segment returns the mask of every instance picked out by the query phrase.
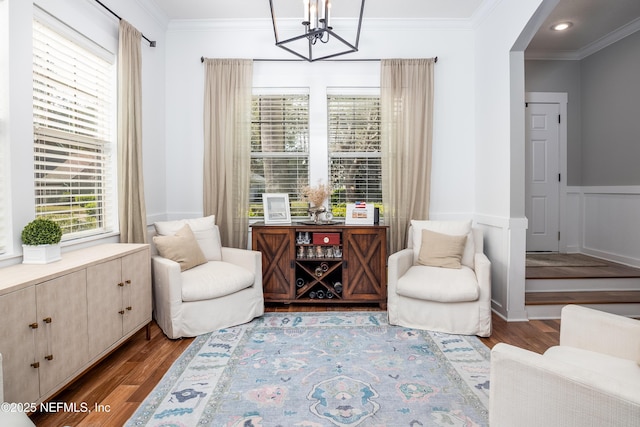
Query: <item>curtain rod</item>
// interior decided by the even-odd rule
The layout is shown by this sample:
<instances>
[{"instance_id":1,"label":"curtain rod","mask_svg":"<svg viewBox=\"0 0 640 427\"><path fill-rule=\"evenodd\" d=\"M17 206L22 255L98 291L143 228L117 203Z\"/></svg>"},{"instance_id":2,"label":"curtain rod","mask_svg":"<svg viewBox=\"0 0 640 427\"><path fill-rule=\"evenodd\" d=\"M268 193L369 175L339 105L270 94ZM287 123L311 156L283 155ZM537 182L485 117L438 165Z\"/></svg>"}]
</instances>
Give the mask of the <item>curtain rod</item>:
<instances>
[{"instance_id":1,"label":"curtain rod","mask_svg":"<svg viewBox=\"0 0 640 427\"><path fill-rule=\"evenodd\" d=\"M95 1L119 20L122 20L122 18L107 6L104 4L99 0L95 0ZM156 42L155 40L153 41L149 39L143 34L141 33L142 38L143 38L148 42L150 47L156 47Z\"/></svg>"},{"instance_id":2,"label":"curtain rod","mask_svg":"<svg viewBox=\"0 0 640 427\"><path fill-rule=\"evenodd\" d=\"M382 60L380 59L369 58L371 59L336 59L318 60L324 62L378 62ZM261 62L308 62L302 59L265 59L257 58L252 61ZM202 64L206 58L203 55L200 59ZM434 62L437 63L438 61L437 55L434 59Z\"/></svg>"}]
</instances>

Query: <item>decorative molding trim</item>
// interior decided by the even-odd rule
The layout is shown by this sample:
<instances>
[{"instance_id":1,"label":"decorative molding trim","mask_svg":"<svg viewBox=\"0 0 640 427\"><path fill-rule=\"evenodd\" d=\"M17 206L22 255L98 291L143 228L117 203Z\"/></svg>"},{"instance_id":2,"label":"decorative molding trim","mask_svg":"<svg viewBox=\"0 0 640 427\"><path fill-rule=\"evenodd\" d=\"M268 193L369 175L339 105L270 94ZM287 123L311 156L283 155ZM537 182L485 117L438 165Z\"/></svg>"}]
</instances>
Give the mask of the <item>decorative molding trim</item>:
<instances>
[{"instance_id":1,"label":"decorative molding trim","mask_svg":"<svg viewBox=\"0 0 640 427\"><path fill-rule=\"evenodd\" d=\"M640 30L640 18L638 18L588 45L578 50L570 51L554 51L532 50L525 50L525 60L581 60L611 45Z\"/></svg>"}]
</instances>

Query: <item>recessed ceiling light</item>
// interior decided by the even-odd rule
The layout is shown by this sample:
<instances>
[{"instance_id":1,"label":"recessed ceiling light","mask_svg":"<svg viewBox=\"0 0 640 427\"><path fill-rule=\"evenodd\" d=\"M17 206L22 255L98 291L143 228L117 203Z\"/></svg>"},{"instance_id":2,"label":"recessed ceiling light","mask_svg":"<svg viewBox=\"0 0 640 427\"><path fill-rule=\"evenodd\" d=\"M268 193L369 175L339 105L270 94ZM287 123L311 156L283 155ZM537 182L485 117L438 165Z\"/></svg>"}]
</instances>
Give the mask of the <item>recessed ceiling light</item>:
<instances>
[{"instance_id":1,"label":"recessed ceiling light","mask_svg":"<svg viewBox=\"0 0 640 427\"><path fill-rule=\"evenodd\" d=\"M568 22L562 22L555 24L551 27L552 30L557 31L563 31L569 28L573 25L571 22L567 21Z\"/></svg>"}]
</instances>

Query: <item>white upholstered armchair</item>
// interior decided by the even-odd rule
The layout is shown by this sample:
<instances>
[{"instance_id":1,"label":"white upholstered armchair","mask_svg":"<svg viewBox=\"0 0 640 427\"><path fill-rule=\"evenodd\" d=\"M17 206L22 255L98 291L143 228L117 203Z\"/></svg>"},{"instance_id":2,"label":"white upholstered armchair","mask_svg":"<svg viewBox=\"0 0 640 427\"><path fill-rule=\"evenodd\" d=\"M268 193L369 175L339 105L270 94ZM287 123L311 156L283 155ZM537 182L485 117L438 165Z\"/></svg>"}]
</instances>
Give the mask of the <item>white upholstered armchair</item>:
<instances>
[{"instance_id":1,"label":"white upholstered armchair","mask_svg":"<svg viewBox=\"0 0 640 427\"><path fill-rule=\"evenodd\" d=\"M388 261L388 314L390 324L454 334L489 336L491 332L491 297L490 262L483 252L483 235L481 229L471 228L471 221L420 221L412 220L408 235L408 247L391 255Z\"/></svg>"},{"instance_id":2,"label":"white upholstered armchair","mask_svg":"<svg viewBox=\"0 0 640 427\"><path fill-rule=\"evenodd\" d=\"M491 354L490 402L490 427L600 427L604 426L635 427L640 426L640 321L576 305L564 306L561 315L560 345L549 348L543 355L502 343L493 347Z\"/></svg>"},{"instance_id":3,"label":"white upholstered armchair","mask_svg":"<svg viewBox=\"0 0 640 427\"><path fill-rule=\"evenodd\" d=\"M264 313L264 301L262 285L262 260L260 252L241 249L222 247L214 216L154 223L155 231L152 236L152 263L154 302L154 317L160 327L169 338L189 337L248 322Z\"/></svg>"}]
</instances>

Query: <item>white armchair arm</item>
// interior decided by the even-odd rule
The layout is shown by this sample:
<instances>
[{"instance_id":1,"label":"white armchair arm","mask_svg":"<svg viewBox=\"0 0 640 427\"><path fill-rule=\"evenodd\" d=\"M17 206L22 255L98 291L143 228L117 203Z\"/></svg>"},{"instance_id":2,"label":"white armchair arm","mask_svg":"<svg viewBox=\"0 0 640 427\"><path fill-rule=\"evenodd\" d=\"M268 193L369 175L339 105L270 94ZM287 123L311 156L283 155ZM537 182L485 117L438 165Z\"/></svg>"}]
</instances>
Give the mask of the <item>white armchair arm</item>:
<instances>
[{"instance_id":1,"label":"white armchair arm","mask_svg":"<svg viewBox=\"0 0 640 427\"><path fill-rule=\"evenodd\" d=\"M222 247L222 260L245 268L251 271L255 274L255 281L253 287L258 287L262 293L262 252L243 249L224 247Z\"/></svg>"},{"instance_id":2,"label":"white armchair arm","mask_svg":"<svg viewBox=\"0 0 640 427\"><path fill-rule=\"evenodd\" d=\"M489 414L491 427L598 427L608 425L615 425L619 427L629 427L636 426L640 409L639 397L635 388L598 372L590 371L527 350L501 343L494 346L491 352L490 405Z\"/></svg>"},{"instance_id":3,"label":"white armchair arm","mask_svg":"<svg viewBox=\"0 0 640 427\"><path fill-rule=\"evenodd\" d=\"M479 300L491 300L491 263L487 256L483 253L475 253L474 258L474 269L480 290Z\"/></svg>"},{"instance_id":4,"label":"white armchair arm","mask_svg":"<svg viewBox=\"0 0 640 427\"><path fill-rule=\"evenodd\" d=\"M636 361L640 363L640 321L613 314L576 305L568 305L562 308L561 320L560 345L574 347L622 358Z\"/></svg>"},{"instance_id":5,"label":"white armchair arm","mask_svg":"<svg viewBox=\"0 0 640 427\"><path fill-rule=\"evenodd\" d=\"M394 293L397 286L398 279L406 273L413 264L413 249L404 249L389 256L388 261L388 294Z\"/></svg>"},{"instance_id":6,"label":"white armchair arm","mask_svg":"<svg viewBox=\"0 0 640 427\"><path fill-rule=\"evenodd\" d=\"M181 315L182 295L182 282L180 264L169 259L158 256L152 256L152 268L154 287L154 305L155 317L160 326L171 339L173 337L172 316L176 319L179 319Z\"/></svg>"}]
</instances>

